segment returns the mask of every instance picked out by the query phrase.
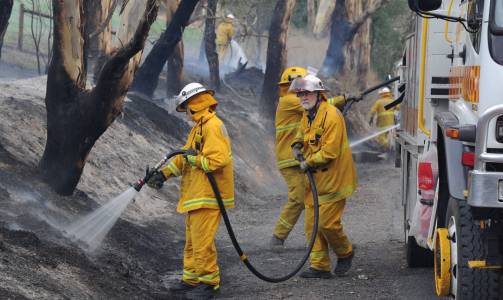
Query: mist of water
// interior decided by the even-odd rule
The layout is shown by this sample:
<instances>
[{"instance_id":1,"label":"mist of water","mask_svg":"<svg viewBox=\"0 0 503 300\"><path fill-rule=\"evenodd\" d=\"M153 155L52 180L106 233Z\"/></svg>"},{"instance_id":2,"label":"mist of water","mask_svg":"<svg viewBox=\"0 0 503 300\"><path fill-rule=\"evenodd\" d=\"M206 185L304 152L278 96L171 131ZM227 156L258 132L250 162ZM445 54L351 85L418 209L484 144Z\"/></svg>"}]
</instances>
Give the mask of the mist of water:
<instances>
[{"instance_id":1,"label":"mist of water","mask_svg":"<svg viewBox=\"0 0 503 300\"><path fill-rule=\"evenodd\" d=\"M131 187L119 195L97 210L82 218L69 226L69 228L64 232L67 237L84 246L85 250L92 252L98 248L108 233L128 206L131 203L138 192L132 187Z\"/></svg>"},{"instance_id":2,"label":"mist of water","mask_svg":"<svg viewBox=\"0 0 503 300\"><path fill-rule=\"evenodd\" d=\"M400 126L398 123L397 125L391 126L382 130L372 134L368 136L358 140L350 143L350 147L352 148L356 146L374 138L384 133L386 133L390 131L399 127Z\"/></svg>"}]
</instances>

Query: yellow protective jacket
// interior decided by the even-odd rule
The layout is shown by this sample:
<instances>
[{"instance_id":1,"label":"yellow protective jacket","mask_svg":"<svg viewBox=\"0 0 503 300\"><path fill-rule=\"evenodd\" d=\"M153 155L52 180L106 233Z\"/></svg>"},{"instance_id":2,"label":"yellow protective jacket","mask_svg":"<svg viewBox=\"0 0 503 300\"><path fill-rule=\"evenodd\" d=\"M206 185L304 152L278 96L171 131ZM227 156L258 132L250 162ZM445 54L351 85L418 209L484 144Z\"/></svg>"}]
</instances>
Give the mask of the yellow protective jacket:
<instances>
[{"instance_id":1,"label":"yellow protective jacket","mask_svg":"<svg viewBox=\"0 0 503 300\"><path fill-rule=\"evenodd\" d=\"M323 101L320 105L314 120L311 122L308 121L308 113L304 112L301 122L301 125L295 141L303 143L303 153L308 165L315 168L314 178L317 186L320 205L332 201L338 201L346 198L353 194L357 186L357 175L348 141L345 122L341 112L336 108ZM312 199L310 191L306 198L306 206L313 206Z\"/></svg>"},{"instance_id":2,"label":"yellow protective jacket","mask_svg":"<svg viewBox=\"0 0 503 300\"><path fill-rule=\"evenodd\" d=\"M327 102L331 105L332 105L338 108L338 109L342 111L346 103L346 97L343 95L339 95L341 96L335 96L327 99Z\"/></svg>"},{"instance_id":3,"label":"yellow protective jacket","mask_svg":"<svg viewBox=\"0 0 503 300\"><path fill-rule=\"evenodd\" d=\"M280 85L280 95L284 95L279 99L276 111L275 123L276 131L276 156L278 169L282 169L294 166L298 166L299 162L294 157L291 148L291 146L294 141L298 131L304 110L300 103L300 100L295 93L287 93ZM345 96L337 96L327 99L324 93L322 96L330 104L337 107L341 106L343 107L345 103Z\"/></svg>"},{"instance_id":4,"label":"yellow protective jacket","mask_svg":"<svg viewBox=\"0 0 503 300\"><path fill-rule=\"evenodd\" d=\"M387 111L384 107L394 101L390 94L385 96L378 98L374 104L371 109L371 116L377 115L377 127L388 127L394 125L395 121L394 120L394 112L400 107L396 106L388 110Z\"/></svg>"},{"instance_id":5,"label":"yellow protective jacket","mask_svg":"<svg viewBox=\"0 0 503 300\"><path fill-rule=\"evenodd\" d=\"M180 191L180 197L177 208L177 212L182 213L199 209L204 208L218 209L218 205L213 191L206 175L207 171L213 173L221 194L225 207L230 208L234 208L234 188L233 167L231 147L231 143L224 124L217 116L215 112L206 109L195 114L196 124L192 129L189 135L186 143L183 149L192 149L197 151L196 164L195 168L186 162L183 156L177 156L164 167L161 170L166 177L182 175Z\"/></svg>"},{"instance_id":6,"label":"yellow protective jacket","mask_svg":"<svg viewBox=\"0 0 503 300\"><path fill-rule=\"evenodd\" d=\"M300 127L300 123L304 110L300 104L300 100L295 93L287 93L287 94L279 98L277 107L275 120L276 134L276 156L278 169L282 169L299 165L299 163L294 157L291 149L291 145L295 139L297 132Z\"/></svg>"},{"instance_id":7,"label":"yellow protective jacket","mask_svg":"<svg viewBox=\"0 0 503 300\"><path fill-rule=\"evenodd\" d=\"M223 21L225 22L220 23L218 27L217 26L216 40L216 44L219 45L227 45L231 42L230 41L234 35L234 31L233 24L230 22Z\"/></svg>"}]
</instances>

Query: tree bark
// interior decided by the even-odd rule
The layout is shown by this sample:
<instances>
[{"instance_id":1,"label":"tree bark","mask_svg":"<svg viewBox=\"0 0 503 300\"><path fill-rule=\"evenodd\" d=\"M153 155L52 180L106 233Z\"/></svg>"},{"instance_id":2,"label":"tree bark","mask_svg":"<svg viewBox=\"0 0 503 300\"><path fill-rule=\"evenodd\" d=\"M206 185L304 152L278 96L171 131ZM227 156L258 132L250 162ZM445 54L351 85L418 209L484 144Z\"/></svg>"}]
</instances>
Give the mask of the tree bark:
<instances>
[{"instance_id":1,"label":"tree bark","mask_svg":"<svg viewBox=\"0 0 503 300\"><path fill-rule=\"evenodd\" d=\"M338 0L334 11L332 15L329 48L327 50L325 58L320 71L324 76L335 76L340 74L346 70L355 70L358 77L366 76L369 70L370 56L370 26L371 22L370 17L387 0L368 0L366 4L352 2L344 0ZM319 26L323 27L323 23L319 23ZM351 14L347 11L349 7Z\"/></svg>"},{"instance_id":2,"label":"tree bark","mask_svg":"<svg viewBox=\"0 0 503 300\"><path fill-rule=\"evenodd\" d=\"M118 3L118 0L89 0L84 1L86 21L85 27L86 31L84 38L86 40L87 48L87 54L85 58L88 62L90 67L93 71L95 82L101 69L102 63L108 59L111 51L112 31L110 22L111 16Z\"/></svg>"},{"instance_id":3,"label":"tree bark","mask_svg":"<svg viewBox=\"0 0 503 300\"><path fill-rule=\"evenodd\" d=\"M281 73L286 66L287 54L286 43L289 23L295 4L295 0L278 0L273 13L274 18L272 19L269 32L266 67L261 98L262 104L263 115L268 118L272 119L275 111L278 94L277 83L280 79Z\"/></svg>"},{"instance_id":4,"label":"tree bark","mask_svg":"<svg viewBox=\"0 0 503 300\"><path fill-rule=\"evenodd\" d=\"M8 23L12 10L13 4L13 0L0 0L0 59L1 57L1 52L3 44L3 41L9 22Z\"/></svg>"},{"instance_id":5,"label":"tree bark","mask_svg":"<svg viewBox=\"0 0 503 300\"><path fill-rule=\"evenodd\" d=\"M308 28L311 33L313 31L316 18L316 13L317 13L315 0L307 0L307 10Z\"/></svg>"},{"instance_id":6,"label":"tree bark","mask_svg":"<svg viewBox=\"0 0 503 300\"><path fill-rule=\"evenodd\" d=\"M210 84L211 88L219 91L220 87L219 62L216 47L215 19L217 7L218 0L208 0L206 20L205 23L204 39L205 41L205 49L206 57L208 62L210 77Z\"/></svg>"},{"instance_id":7,"label":"tree bark","mask_svg":"<svg viewBox=\"0 0 503 300\"><path fill-rule=\"evenodd\" d=\"M334 12L337 12L336 6L340 8L340 2L345 2L345 0L320 0L313 27L313 32L315 36L320 37L324 35L328 29L331 21L333 17ZM361 1L363 0L358 0Z\"/></svg>"},{"instance_id":8,"label":"tree bark","mask_svg":"<svg viewBox=\"0 0 503 300\"><path fill-rule=\"evenodd\" d=\"M159 39L155 44L138 71L133 83L131 89L144 94L150 97L152 97L157 86L160 73L168 58L173 52L176 46L182 38L183 32L198 1L199 0L182 0L173 18L165 32L161 35Z\"/></svg>"},{"instance_id":9,"label":"tree bark","mask_svg":"<svg viewBox=\"0 0 503 300\"><path fill-rule=\"evenodd\" d=\"M87 71L85 65L86 46L85 41L86 26L85 19L84 0L53 0L54 26L53 56L49 68L45 101L47 114L47 137L46 146L39 167L49 185L58 193L65 195L71 195L79 181L89 153L97 140L105 131L122 111L125 96L140 58L151 25L155 20L159 8L156 0L136 1L130 1L123 12L121 22L122 26L118 33L119 38L125 45L118 48L103 67L95 87L90 90L86 89L86 81ZM138 27L130 23L138 21Z\"/></svg>"},{"instance_id":10,"label":"tree bark","mask_svg":"<svg viewBox=\"0 0 503 300\"><path fill-rule=\"evenodd\" d=\"M167 78L166 92L168 97L171 96L177 95L183 87L183 81L184 73L183 75L184 59L184 47L183 42L181 39L175 48L172 54L168 59ZM166 19L168 27L172 20L180 2L179 0L167 0L166 6L167 6L166 13L167 11Z\"/></svg>"}]
</instances>

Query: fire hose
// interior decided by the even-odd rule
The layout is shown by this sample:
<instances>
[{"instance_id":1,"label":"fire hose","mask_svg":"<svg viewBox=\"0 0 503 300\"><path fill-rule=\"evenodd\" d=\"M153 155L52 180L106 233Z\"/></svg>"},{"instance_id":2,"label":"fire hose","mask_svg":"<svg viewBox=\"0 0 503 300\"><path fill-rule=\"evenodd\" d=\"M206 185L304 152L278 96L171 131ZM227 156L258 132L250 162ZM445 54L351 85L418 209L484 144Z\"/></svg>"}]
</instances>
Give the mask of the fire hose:
<instances>
[{"instance_id":1,"label":"fire hose","mask_svg":"<svg viewBox=\"0 0 503 300\"><path fill-rule=\"evenodd\" d=\"M313 196L314 212L314 224L309 243L305 254L294 270L284 276L278 277L272 277L265 275L256 269L251 263L238 242L224 205L216 180L211 172L206 173L208 179L212 188L225 224L228 234L235 249L241 260L245 265L255 276L264 281L272 283L277 283L285 281L296 275L302 268L308 259L314 245L318 228L319 214L318 197L316 185L311 170L308 169L306 172L311 188ZM157 171L171 158L177 155L183 155L186 150L176 150L176 151L169 153L151 169L147 167L145 176L136 182L133 186L138 193L153 175Z\"/></svg>"}]
</instances>

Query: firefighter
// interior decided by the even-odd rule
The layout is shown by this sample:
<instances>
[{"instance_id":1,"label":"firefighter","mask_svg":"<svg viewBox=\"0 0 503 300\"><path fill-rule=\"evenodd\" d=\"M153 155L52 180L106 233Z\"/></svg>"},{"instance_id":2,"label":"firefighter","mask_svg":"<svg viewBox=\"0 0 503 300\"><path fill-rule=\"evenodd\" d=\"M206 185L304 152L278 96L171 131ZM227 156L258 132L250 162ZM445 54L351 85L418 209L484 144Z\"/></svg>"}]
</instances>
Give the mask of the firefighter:
<instances>
[{"instance_id":1,"label":"firefighter","mask_svg":"<svg viewBox=\"0 0 503 300\"><path fill-rule=\"evenodd\" d=\"M288 92L291 83L295 78L304 77L307 73L305 69L300 67L291 67L284 70L279 83L279 99L277 108L275 121L276 133L276 152L277 166L287 185L288 189L288 200L284 207L277 221L270 244L273 250L282 250L284 242L293 228L304 208L304 174L299 168L299 163L294 157L291 150L291 145L300 126L300 121L304 110L300 104L300 99L292 92Z\"/></svg>"},{"instance_id":2,"label":"firefighter","mask_svg":"<svg viewBox=\"0 0 503 300\"><path fill-rule=\"evenodd\" d=\"M395 112L399 110L399 105L387 110L384 107L394 101L390 89L385 87L379 91L378 98L372 107L370 113L369 124L372 125L375 116L377 116L376 124L379 130L383 130L391 126L395 125ZM388 132L381 134L377 137L378 143L385 149L388 151L391 150L391 143L389 138L389 134Z\"/></svg>"},{"instance_id":3,"label":"firefighter","mask_svg":"<svg viewBox=\"0 0 503 300\"><path fill-rule=\"evenodd\" d=\"M299 160L301 170L305 171L311 169L317 186L319 198L319 228L314 246L310 256L310 267L299 276L306 278L328 278L332 277L329 247L337 254L337 264L333 272L339 276L343 276L350 269L354 251L353 246L344 232L342 224L342 217L347 198L353 194L357 185L357 176L351 150L349 146L344 119L341 112L336 108L328 104L325 94L327 90L320 79L313 75L308 75L302 78L295 79L292 83L290 90L295 92L301 100L301 104L304 109L299 131L291 148ZM306 209L305 228L307 242L311 237L314 220L313 200L309 185L306 185L305 204Z\"/></svg>"},{"instance_id":4,"label":"firefighter","mask_svg":"<svg viewBox=\"0 0 503 300\"><path fill-rule=\"evenodd\" d=\"M219 291L220 275L215 244L215 237L220 221L221 214L213 191L206 175L209 171L213 173L221 193L226 208L234 208L234 190L233 167L231 148L231 143L224 124L216 115L217 100L213 97L214 92L205 88L200 83L191 83L184 87L178 96L177 111L186 113L187 117L195 123L183 148L186 152L184 156L177 156L151 178L148 182L149 187L160 189L164 181L170 177L182 176L180 187L180 197L177 208L177 212L186 214L185 222L186 226L186 238L184 251L183 270L182 280L169 289L175 294L184 293L187 298L207 299L212 297Z\"/></svg>"},{"instance_id":5,"label":"firefighter","mask_svg":"<svg viewBox=\"0 0 503 300\"><path fill-rule=\"evenodd\" d=\"M219 62L222 63L227 49L229 46L232 39L234 35L234 29L233 22L235 18L232 14L228 14L224 20L224 21L220 23L217 29L216 40L218 56Z\"/></svg>"}]
</instances>

